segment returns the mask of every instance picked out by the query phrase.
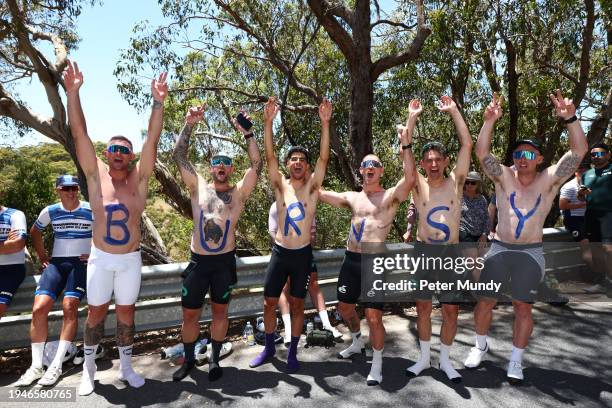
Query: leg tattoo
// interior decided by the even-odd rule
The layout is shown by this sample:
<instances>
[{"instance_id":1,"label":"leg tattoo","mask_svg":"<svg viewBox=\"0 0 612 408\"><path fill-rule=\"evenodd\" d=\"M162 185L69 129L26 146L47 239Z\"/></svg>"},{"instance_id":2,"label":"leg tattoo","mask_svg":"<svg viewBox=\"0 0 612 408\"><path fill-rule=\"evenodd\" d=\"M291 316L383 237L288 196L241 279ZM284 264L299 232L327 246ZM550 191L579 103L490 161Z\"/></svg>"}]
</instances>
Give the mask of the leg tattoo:
<instances>
[{"instance_id":1,"label":"leg tattoo","mask_svg":"<svg viewBox=\"0 0 612 408\"><path fill-rule=\"evenodd\" d=\"M86 346L93 346L98 344L102 338L104 333L104 321L102 321L96 325L97 326L92 327L88 325L85 326L84 339Z\"/></svg>"},{"instance_id":2,"label":"leg tattoo","mask_svg":"<svg viewBox=\"0 0 612 408\"><path fill-rule=\"evenodd\" d=\"M134 322L130 325L125 324L117 320L117 344L122 347L129 346L134 343L134 335L135 327Z\"/></svg>"}]
</instances>

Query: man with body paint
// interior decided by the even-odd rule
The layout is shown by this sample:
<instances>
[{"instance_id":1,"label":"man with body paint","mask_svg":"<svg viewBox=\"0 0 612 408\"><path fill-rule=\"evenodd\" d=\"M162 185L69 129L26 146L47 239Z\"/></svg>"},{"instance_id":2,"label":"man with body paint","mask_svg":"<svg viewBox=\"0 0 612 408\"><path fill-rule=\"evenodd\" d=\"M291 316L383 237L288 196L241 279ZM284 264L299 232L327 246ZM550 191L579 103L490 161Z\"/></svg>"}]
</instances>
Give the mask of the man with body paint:
<instances>
[{"instance_id":1,"label":"man with body paint","mask_svg":"<svg viewBox=\"0 0 612 408\"><path fill-rule=\"evenodd\" d=\"M347 247L337 282L338 310L352 333L352 344L338 354L338 358L343 359L348 358L352 355L363 352L364 345L360 329L360 320L355 308L362 290L362 255L373 250L385 241L390 230L399 205L408 198L409 193L414 184L416 170L412 150L412 133L408 131L409 125L400 134L404 175L394 187L385 190L380 184L384 169L381 161L375 154L369 154L364 157L359 170L363 180L363 189L359 192L348 191L341 193L321 190L320 200L332 206L349 208L352 213L351 224L347 240ZM384 346L385 331L382 320L383 310L383 303L364 303L366 319L368 323L373 355L372 366L366 382L370 387L382 383L382 357ZM412 100L409 106L408 125L414 120L421 108L418 100Z\"/></svg>"},{"instance_id":2,"label":"man with body paint","mask_svg":"<svg viewBox=\"0 0 612 408\"><path fill-rule=\"evenodd\" d=\"M184 364L173 375L173 381L180 381L195 367L195 345L200 333L199 319L206 294L210 289L212 320L210 329L212 350L209 360L209 380L214 381L222 377L222 370L219 364L219 355L228 327L228 309L232 288L237 283L235 249L235 232L238 219L243 210L247 199L255 187L262 168L262 163L258 147L252 132L241 127L235 119L233 123L237 130L241 132L245 138L250 164L243 177L234 187L230 183L230 178L234 171L231 158L225 155L216 155L211 158L210 171L211 183L198 174L188 158L189 139L196 123L203 120L204 106L190 108L186 116L185 123L175 147L173 156L190 193L194 227L191 243L191 261L183 273L182 300L183 313L182 336L185 354ZM245 112L241 113L249 120Z\"/></svg>"},{"instance_id":3,"label":"man with body paint","mask_svg":"<svg viewBox=\"0 0 612 408\"><path fill-rule=\"evenodd\" d=\"M519 384L523 381L522 356L533 329L532 305L538 293L538 287L544 276L545 269L542 242L544 221L561 186L577 169L587 150L587 142L579 121L572 100L565 98L558 89L555 95L549 95L558 116L567 127L570 151L565 153L558 162L539 172L537 168L543 160L540 143L528 139L517 141L513 148L513 159L515 170L500 164L499 160L491 153L491 139L495 123L502 115L501 100L495 93L484 113L484 121L476 146L476 153L484 172L494 181L498 211L498 222L493 242L485 258L485 262L480 281L510 284L515 317L513 329L513 347L507 371L507 378L511 384ZM492 318L492 311L496 303L497 294L483 292L474 311L476 342L465 361L466 368L477 368L489 349L487 334Z\"/></svg>"},{"instance_id":4,"label":"man with body paint","mask_svg":"<svg viewBox=\"0 0 612 408\"><path fill-rule=\"evenodd\" d=\"M324 98L319 107L319 116L322 126L319 158L312 174L308 177L309 165L308 150L299 146L292 146L284 159L289 175L287 180L279 170L279 164L274 152L273 131L273 121L280 108L275 99L271 97L264 107L264 142L269 178L275 193L278 216L278 228L264 283L264 307L265 349L249 363L250 367L257 367L270 360L275 354L276 307L280 295L288 277L290 278L289 302L293 317L291 323L291 339L288 352L287 371L291 373L299 370L299 363L297 359L297 347L304 322L304 299L308 289L312 259L311 238L310 231L319 197L319 189L323 182L329 157L329 130L332 113L332 104Z\"/></svg>"},{"instance_id":5,"label":"man with body paint","mask_svg":"<svg viewBox=\"0 0 612 408\"><path fill-rule=\"evenodd\" d=\"M130 170L130 163L135 158L130 140L122 136L112 136L104 153L108 165L97 157L93 144L88 134L85 120L80 101L79 90L83 82L83 76L76 63L69 62L63 78L67 95L68 114L79 163L86 177L91 208L93 215L93 240L87 268L87 288L88 314L84 335L84 365L79 391L79 395L87 395L94 391L94 379L96 370L95 357L97 346L104 334L104 323L112 295L114 294L117 325L117 341L120 359L119 379L128 382L130 386L138 388L144 385L145 380L132 369L131 360L134 332L134 321L135 303L139 293L141 276L140 231L141 216L144 209L148 191L148 181L153 172L158 141L162 130L163 114L163 102L168 94L165 72L151 82L153 102L146 140L143 145L139 162Z\"/></svg>"},{"instance_id":6,"label":"man with body paint","mask_svg":"<svg viewBox=\"0 0 612 408\"><path fill-rule=\"evenodd\" d=\"M431 258L437 259L452 255L459 240L459 229L461 214L463 187L470 166L471 152L473 144L469 131L455 102L448 96L442 96L438 107L441 112L448 113L453 120L460 143L460 149L457 155L455 167L446 178L444 173L450 161L443 143L429 142L423 146L420 164L426 175L417 173L416 183L412 191L415 207L419 214L417 228L417 242L415 242L415 256L422 253ZM456 333L459 305L451 292L441 294L440 299L442 306L442 323L440 333L440 367L451 381L457 383L461 381L461 375L453 368L450 358L450 350ZM430 368L430 347L432 330L431 321L433 290L416 290L417 326L420 348L420 358L416 363L406 369L406 376L417 376L425 369ZM422 279L430 282L436 279L435 272L440 275L438 279L445 279L455 271L429 271L423 268L414 276L419 278L417 284ZM420 105L414 115L414 119L407 124L407 132L412 133L416 124L416 120L421 111Z\"/></svg>"}]
</instances>

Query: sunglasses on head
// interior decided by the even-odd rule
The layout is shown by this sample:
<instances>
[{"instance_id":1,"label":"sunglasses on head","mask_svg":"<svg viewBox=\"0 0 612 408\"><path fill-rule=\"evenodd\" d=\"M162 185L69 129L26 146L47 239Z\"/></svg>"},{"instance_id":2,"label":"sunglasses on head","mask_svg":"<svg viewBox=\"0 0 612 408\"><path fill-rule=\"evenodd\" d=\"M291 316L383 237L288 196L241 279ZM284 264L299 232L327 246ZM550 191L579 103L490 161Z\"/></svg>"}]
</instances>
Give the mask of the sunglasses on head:
<instances>
[{"instance_id":1,"label":"sunglasses on head","mask_svg":"<svg viewBox=\"0 0 612 408\"><path fill-rule=\"evenodd\" d=\"M78 191L79 187L77 186L61 186L60 189L62 191Z\"/></svg>"},{"instance_id":2,"label":"sunglasses on head","mask_svg":"<svg viewBox=\"0 0 612 408\"><path fill-rule=\"evenodd\" d=\"M361 168L383 168L382 163L376 160L366 160L361 163Z\"/></svg>"},{"instance_id":3,"label":"sunglasses on head","mask_svg":"<svg viewBox=\"0 0 612 408\"><path fill-rule=\"evenodd\" d=\"M536 156L536 153L531 151L525 150L518 150L513 152L513 158L517 160L524 158L528 160L535 160Z\"/></svg>"},{"instance_id":4,"label":"sunglasses on head","mask_svg":"<svg viewBox=\"0 0 612 408\"><path fill-rule=\"evenodd\" d=\"M600 158L605 156L607 152L597 151L599 152L591 152L591 157L593 157Z\"/></svg>"},{"instance_id":5,"label":"sunglasses on head","mask_svg":"<svg viewBox=\"0 0 612 408\"><path fill-rule=\"evenodd\" d=\"M214 166L218 166L222 164L225 166L231 166L232 164L232 159L228 157L223 156L219 156L217 157L213 157L211 160L211 165Z\"/></svg>"},{"instance_id":6,"label":"sunglasses on head","mask_svg":"<svg viewBox=\"0 0 612 408\"><path fill-rule=\"evenodd\" d=\"M107 150L110 153L114 153L118 152L122 154L129 154L131 153L131 149L128 147L122 145L118 145L114 144L116 145L110 145Z\"/></svg>"},{"instance_id":7,"label":"sunglasses on head","mask_svg":"<svg viewBox=\"0 0 612 408\"><path fill-rule=\"evenodd\" d=\"M478 183L477 181L467 180L466 182L465 180L465 185L477 185Z\"/></svg>"}]
</instances>

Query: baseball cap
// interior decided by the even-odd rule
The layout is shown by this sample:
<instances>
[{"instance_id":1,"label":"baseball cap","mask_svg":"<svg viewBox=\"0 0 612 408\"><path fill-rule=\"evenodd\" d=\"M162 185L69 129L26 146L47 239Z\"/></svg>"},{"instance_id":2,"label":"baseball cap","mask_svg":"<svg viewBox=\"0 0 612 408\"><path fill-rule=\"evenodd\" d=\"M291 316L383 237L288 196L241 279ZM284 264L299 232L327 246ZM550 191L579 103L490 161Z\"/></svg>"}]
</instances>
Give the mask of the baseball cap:
<instances>
[{"instance_id":1,"label":"baseball cap","mask_svg":"<svg viewBox=\"0 0 612 408\"><path fill-rule=\"evenodd\" d=\"M516 150L520 145L524 145L526 144L531 146L538 150L539 153L542 154L542 145L538 142L534 140L530 139L523 139L516 141L513 147L512 151Z\"/></svg>"},{"instance_id":2,"label":"baseball cap","mask_svg":"<svg viewBox=\"0 0 612 408\"><path fill-rule=\"evenodd\" d=\"M471 171L467 174L466 179L467 180L469 180L481 182L482 180L482 179L479 173L475 171Z\"/></svg>"},{"instance_id":3,"label":"baseball cap","mask_svg":"<svg viewBox=\"0 0 612 408\"><path fill-rule=\"evenodd\" d=\"M79 185L79 181L77 177L70 175L62 175L56 178L55 187L72 186L77 186Z\"/></svg>"}]
</instances>

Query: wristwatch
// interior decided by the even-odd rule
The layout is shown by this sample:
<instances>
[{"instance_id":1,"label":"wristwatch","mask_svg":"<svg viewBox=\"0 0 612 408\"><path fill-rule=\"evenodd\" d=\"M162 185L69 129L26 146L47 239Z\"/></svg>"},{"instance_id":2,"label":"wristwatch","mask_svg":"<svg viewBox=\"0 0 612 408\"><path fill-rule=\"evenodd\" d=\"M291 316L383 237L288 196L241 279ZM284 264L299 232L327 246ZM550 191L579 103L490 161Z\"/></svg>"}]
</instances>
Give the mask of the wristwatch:
<instances>
[{"instance_id":1,"label":"wristwatch","mask_svg":"<svg viewBox=\"0 0 612 408\"><path fill-rule=\"evenodd\" d=\"M404 145L401 146L402 150L411 149L412 147L412 143L408 143L410 144Z\"/></svg>"},{"instance_id":2,"label":"wristwatch","mask_svg":"<svg viewBox=\"0 0 612 408\"><path fill-rule=\"evenodd\" d=\"M570 124L574 122L578 119L576 115L575 115L568 119L565 119L563 120L564 124Z\"/></svg>"}]
</instances>

